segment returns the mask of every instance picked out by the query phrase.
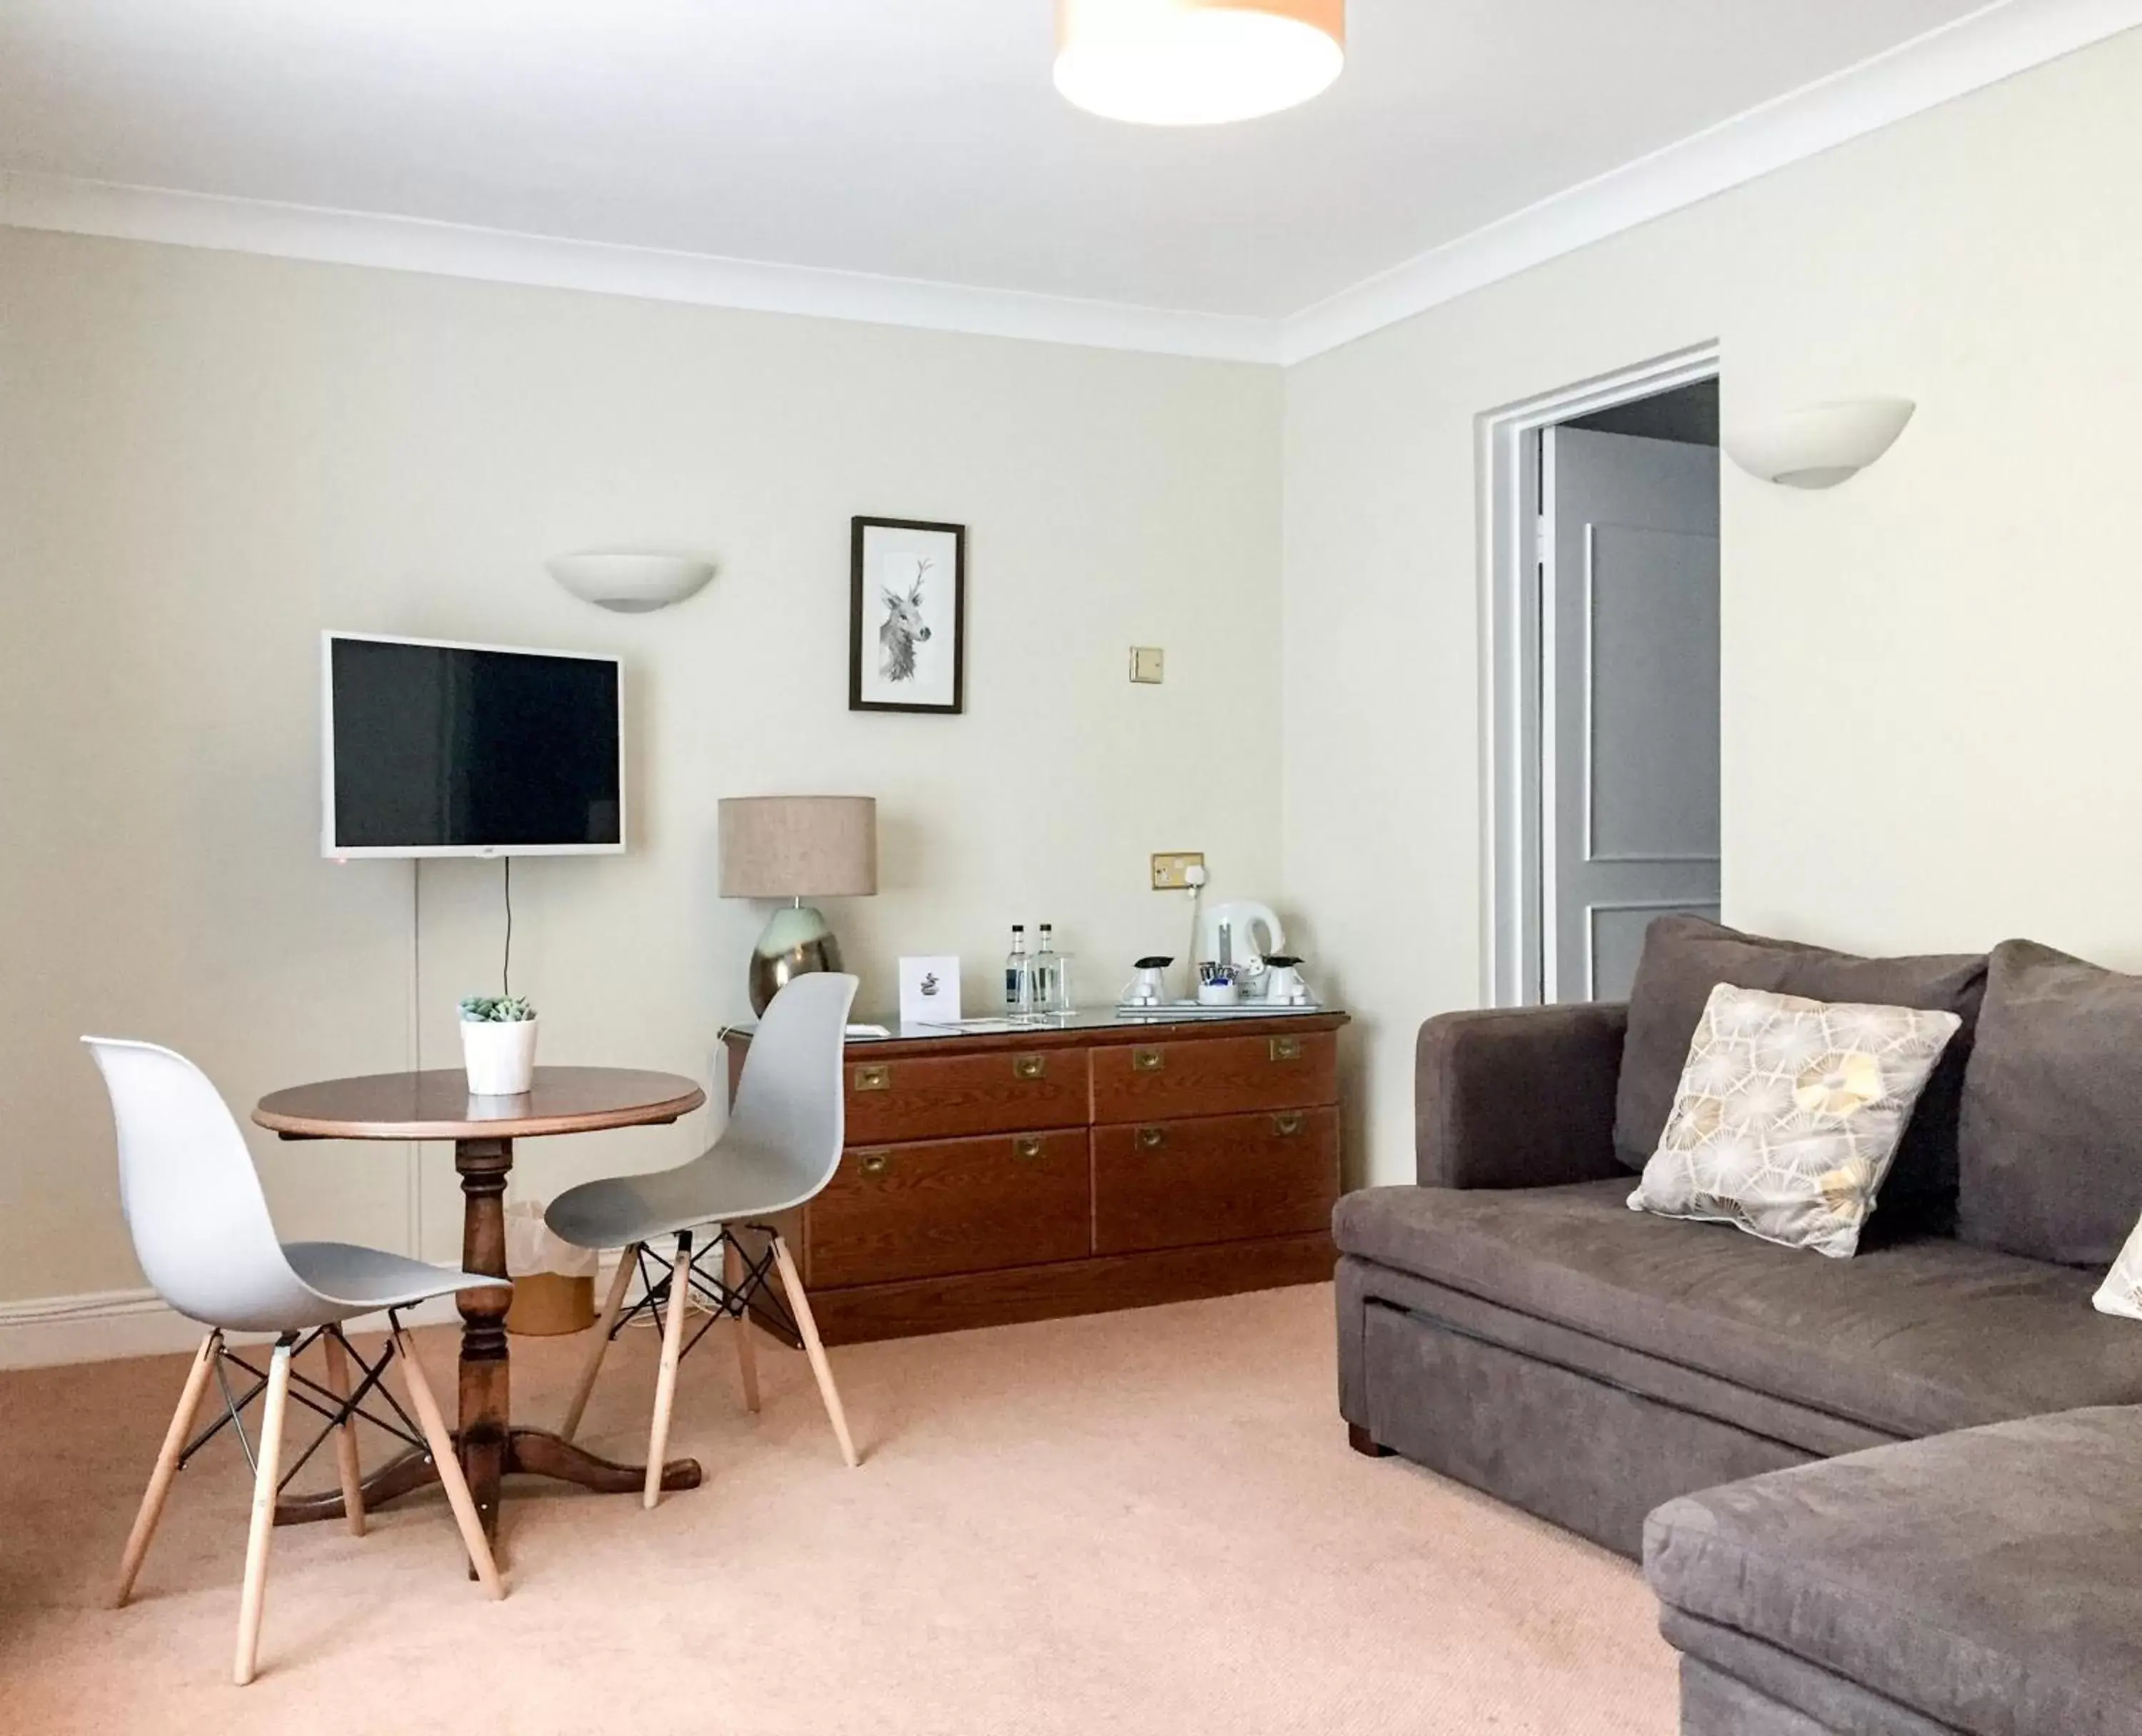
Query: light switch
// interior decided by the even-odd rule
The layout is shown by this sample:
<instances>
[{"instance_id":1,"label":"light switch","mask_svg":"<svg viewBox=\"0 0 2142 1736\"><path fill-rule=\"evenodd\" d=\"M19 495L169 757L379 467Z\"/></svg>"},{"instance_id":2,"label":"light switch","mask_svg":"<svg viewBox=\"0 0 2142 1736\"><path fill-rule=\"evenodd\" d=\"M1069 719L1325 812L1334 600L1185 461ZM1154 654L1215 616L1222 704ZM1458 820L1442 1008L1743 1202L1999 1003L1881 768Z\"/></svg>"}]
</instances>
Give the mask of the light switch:
<instances>
[{"instance_id":1,"label":"light switch","mask_svg":"<svg viewBox=\"0 0 2142 1736\"><path fill-rule=\"evenodd\" d=\"M1164 652L1161 647L1132 647L1130 656L1130 680L1136 683L1158 684L1163 681Z\"/></svg>"}]
</instances>

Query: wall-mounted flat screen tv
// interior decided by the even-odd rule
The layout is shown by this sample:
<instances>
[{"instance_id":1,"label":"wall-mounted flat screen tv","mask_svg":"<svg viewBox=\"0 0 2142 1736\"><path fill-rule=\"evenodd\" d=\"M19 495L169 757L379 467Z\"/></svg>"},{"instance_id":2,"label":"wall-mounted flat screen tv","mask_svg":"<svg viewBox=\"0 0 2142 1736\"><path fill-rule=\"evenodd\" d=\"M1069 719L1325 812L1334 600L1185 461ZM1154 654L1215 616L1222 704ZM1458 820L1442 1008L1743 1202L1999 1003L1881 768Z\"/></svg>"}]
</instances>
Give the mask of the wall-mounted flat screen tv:
<instances>
[{"instance_id":1,"label":"wall-mounted flat screen tv","mask_svg":"<svg viewBox=\"0 0 2142 1736\"><path fill-rule=\"evenodd\" d=\"M619 852L625 847L620 662L612 658L330 632L323 635L323 852L327 857L488 856Z\"/></svg>"}]
</instances>

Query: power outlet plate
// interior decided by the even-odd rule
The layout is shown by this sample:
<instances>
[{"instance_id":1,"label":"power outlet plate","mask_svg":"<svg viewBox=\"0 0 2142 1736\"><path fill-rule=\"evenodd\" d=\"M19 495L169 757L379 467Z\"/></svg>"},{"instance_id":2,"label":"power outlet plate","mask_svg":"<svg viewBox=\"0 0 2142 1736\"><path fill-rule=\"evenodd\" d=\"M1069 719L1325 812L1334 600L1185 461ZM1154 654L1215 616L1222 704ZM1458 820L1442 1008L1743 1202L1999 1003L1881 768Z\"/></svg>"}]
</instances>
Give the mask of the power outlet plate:
<instances>
[{"instance_id":1,"label":"power outlet plate","mask_svg":"<svg viewBox=\"0 0 2142 1736\"><path fill-rule=\"evenodd\" d=\"M1187 890L1191 885L1187 871L1193 868L1204 869L1205 859L1202 851L1152 853L1151 859L1151 881L1152 890Z\"/></svg>"}]
</instances>

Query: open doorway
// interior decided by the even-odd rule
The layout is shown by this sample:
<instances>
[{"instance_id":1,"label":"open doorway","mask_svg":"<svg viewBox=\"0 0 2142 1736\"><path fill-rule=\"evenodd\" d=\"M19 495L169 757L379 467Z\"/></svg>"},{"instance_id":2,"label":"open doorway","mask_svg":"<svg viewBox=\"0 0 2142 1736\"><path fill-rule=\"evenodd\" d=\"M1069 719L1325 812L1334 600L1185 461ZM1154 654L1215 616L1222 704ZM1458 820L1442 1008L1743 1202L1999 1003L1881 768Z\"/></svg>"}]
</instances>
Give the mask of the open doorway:
<instances>
[{"instance_id":1,"label":"open doorway","mask_svg":"<svg viewBox=\"0 0 2142 1736\"><path fill-rule=\"evenodd\" d=\"M1500 1006L1626 998L1647 924L1667 910L1720 911L1718 417L1716 352L1708 347L1483 417L1484 773L1488 785L1486 999Z\"/></svg>"}]
</instances>

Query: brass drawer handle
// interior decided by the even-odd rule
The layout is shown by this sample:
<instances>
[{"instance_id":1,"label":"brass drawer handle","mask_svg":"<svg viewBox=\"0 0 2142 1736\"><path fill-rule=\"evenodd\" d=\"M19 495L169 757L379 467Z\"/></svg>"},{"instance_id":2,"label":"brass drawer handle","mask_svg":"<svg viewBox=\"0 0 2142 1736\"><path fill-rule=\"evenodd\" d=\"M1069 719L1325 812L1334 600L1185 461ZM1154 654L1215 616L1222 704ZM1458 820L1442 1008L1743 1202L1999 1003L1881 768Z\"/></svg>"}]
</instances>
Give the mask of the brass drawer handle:
<instances>
[{"instance_id":1,"label":"brass drawer handle","mask_svg":"<svg viewBox=\"0 0 2142 1736\"><path fill-rule=\"evenodd\" d=\"M1046 1070L1046 1056L1039 1054L1017 1056L1014 1062L1014 1076L1020 1080L1034 1080L1044 1078Z\"/></svg>"},{"instance_id":2,"label":"brass drawer handle","mask_svg":"<svg viewBox=\"0 0 2142 1736\"><path fill-rule=\"evenodd\" d=\"M891 1068L888 1065L881 1064L857 1067L854 1078L855 1090L859 1092L889 1090L891 1084Z\"/></svg>"},{"instance_id":3,"label":"brass drawer handle","mask_svg":"<svg viewBox=\"0 0 2142 1736\"><path fill-rule=\"evenodd\" d=\"M861 1171L866 1176L876 1176L886 1173L889 1166L889 1154L882 1152L871 1152L862 1155L861 1163Z\"/></svg>"},{"instance_id":4,"label":"brass drawer handle","mask_svg":"<svg viewBox=\"0 0 2142 1736\"><path fill-rule=\"evenodd\" d=\"M1270 1039L1269 1048L1270 1059L1275 1062L1298 1060L1302 1053L1301 1039L1297 1037L1276 1037Z\"/></svg>"},{"instance_id":5,"label":"brass drawer handle","mask_svg":"<svg viewBox=\"0 0 2142 1736\"><path fill-rule=\"evenodd\" d=\"M1145 1149L1157 1149L1165 1144L1167 1136L1165 1129L1155 1125L1139 1127L1137 1137L1139 1145Z\"/></svg>"},{"instance_id":6,"label":"brass drawer handle","mask_svg":"<svg viewBox=\"0 0 2142 1736\"><path fill-rule=\"evenodd\" d=\"M1299 1134L1304 1125L1304 1117L1298 1112L1285 1112L1275 1115L1273 1121L1275 1131L1280 1137L1292 1137Z\"/></svg>"},{"instance_id":7,"label":"brass drawer handle","mask_svg":"<svg viewBox=\"0 0 2142 1736\"><path fill-rule=\"evenodd\" d=\"M1036 1159L1043 1156L1044 1141L1038 1136L1023 1136L1016 1138L1014 1146L1014 1154L1018 1158L1028 1160Z\"/></svg>"},{"instance_id":8,"label":"brass drawer handle","mask_svg":"<svg viewBox=\"0 0 2142 1736\"><path fill-rule=\"evenodd\" d=\"M1132 1065L1134 1072L1145 1073L1158 1072L1163 1068L1163 1052L1157 1048L1135 1048L1132 1053Z\"/></svg>"}]
</instances>

